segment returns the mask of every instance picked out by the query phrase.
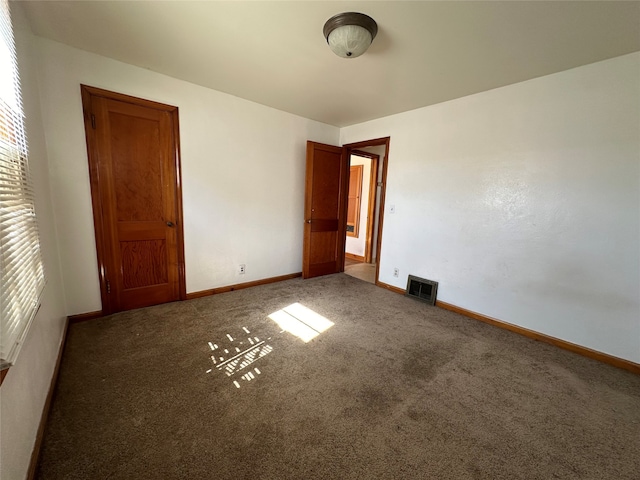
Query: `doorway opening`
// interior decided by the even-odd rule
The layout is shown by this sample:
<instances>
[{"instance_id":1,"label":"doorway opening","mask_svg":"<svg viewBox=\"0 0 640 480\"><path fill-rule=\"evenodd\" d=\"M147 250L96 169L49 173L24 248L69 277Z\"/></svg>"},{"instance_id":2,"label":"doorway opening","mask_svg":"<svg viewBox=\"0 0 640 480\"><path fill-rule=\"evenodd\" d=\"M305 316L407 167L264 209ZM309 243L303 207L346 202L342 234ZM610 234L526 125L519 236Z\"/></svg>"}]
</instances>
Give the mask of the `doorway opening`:
<instances>
[{"instance_id":1,"label":"doorway opening","mask_svg":"<svg viewBox=\"0 0 640 480\"><path fill-rule=\"evenodd\" d=\"M345 260L347 231L354 236L356 229L362 230L365 240L364 248L361 254L365 262L375 267L375 272L372 282L379 286L379 260L381 256L381 243L384 214L384 208L390 137L387 137L344 145L340 147L307 141L303 245L302 277L306 279L345 271ZM354 152L361 157L374 160L376 173L356 182L352 196L351 209L349 213L349 194L350 158ZM362 183L369 186L367 210L364 214L355 208L357 198L363 198ZM364 172L364 167L356 170ZM362 227L360 219L364 220Z\"/></svg>"},{"instance_id":2,"label":"doorway opening","mask_svg":"<svg viewBox=\"0 0 640 480\"><path fill-rule=\"evenodd\" d=\"M373 240L378 223L374 214L378 196L377 191L379 154L356 150L352 150L350 158L349 188L348 199L345 250L345 273L349 275L371 283L375 283L375 268L376 258ZM384 149L384 147L369 147L376 149Z\"/></svg>"},{"instance_id":3,"label":"doorway opening","mask_svg":"<svg viewBox=\"0 0 640 480\"><path fill-rule=\"evenodd\" d=\"M349 163L349 189L347 205L344 264L344 273L373 284L378 284L379 263L384 209L384 201L388 155L389 137L344 145Z\"/></svg>"}]
</instances>

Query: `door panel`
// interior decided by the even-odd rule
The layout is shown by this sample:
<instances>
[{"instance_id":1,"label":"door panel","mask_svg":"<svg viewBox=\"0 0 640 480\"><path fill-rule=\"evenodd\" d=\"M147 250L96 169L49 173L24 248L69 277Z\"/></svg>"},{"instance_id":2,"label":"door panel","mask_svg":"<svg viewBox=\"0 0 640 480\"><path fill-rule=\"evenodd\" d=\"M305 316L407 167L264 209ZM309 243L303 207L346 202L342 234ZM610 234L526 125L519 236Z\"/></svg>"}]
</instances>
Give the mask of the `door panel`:
<instances>
[{"instance_id":1,"label":"door panel","mask_svg":"<svg viewBox=\"0 0 640 480\"><path fill-rule=\"evenodd\" d=\"M322 264L331 262L335 260L335 251L337 232L335 231L323 231L319 232L314 232L311 239L310 264Z\"/></svg>"},{"instance_id":2,"label":"door panel","mask_svg":"<svg viewBox=\"0 0 640 480\"><path fill-rule=\"evenodd\" d=\"M92 192L96 222L96 233L100 262L103 267L103 310L108 313L178 300L183 296L184 277L180 262L182 255L182 239L180 201L178 188L179 166L177 155L177 108L83 87L83 105L91 118L89 122L85 111L88 146L92 176Z\"/></svg>"},{"instance_id":3,"label":"door panel","mask_svg":"<svg viewBox=\"0 0 640 480\"><path fill-rule=\"evenodd\" d=\"M347 173L347 160L342 148L313 142L307 142L304 243L303 262L303 278L307 278L334 273L342 271L344 262L345 220L346 197L344 193Z\"/></svg>"},{"instance_id":4,"label":"door panel","mask_svg":"<svg viewBox=\"0 0 640 480\"><path fill-rule=\"evenodd\" d=\"M145 240L143 241L132 241L120 242L120 252L122 263L123 286L125 290L130 289L168 283L167 262L161 260L167 257L166 250L166 242L162 240Z\"/></svg>"},{"instance_id":5,"label":"door panel","mask_svg":"<svg viewBox=\"0 0 640 480\"><path fill-rule=\"evenodd\" d=\"M162 158L159 145L160 126L158 121L144 119L137 116L129 116L109 111L109 126L111 130L111 157L115 182L116 216L118 221L163 221L162 174ZM133 145L136 151L130 150ZM115 106L110 104L111 109ZM132 157L136 160L131 161Z\"/></svg>"}]
</instances>

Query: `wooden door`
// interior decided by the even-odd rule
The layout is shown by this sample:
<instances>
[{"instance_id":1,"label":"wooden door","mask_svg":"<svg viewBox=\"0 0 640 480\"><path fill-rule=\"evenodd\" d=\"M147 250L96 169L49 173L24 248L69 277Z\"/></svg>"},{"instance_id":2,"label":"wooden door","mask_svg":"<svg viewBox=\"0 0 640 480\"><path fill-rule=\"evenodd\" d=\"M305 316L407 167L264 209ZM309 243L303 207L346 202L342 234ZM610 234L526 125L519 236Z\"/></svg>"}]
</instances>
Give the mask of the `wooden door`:
<instances>
[{"instance_id":1,"label":"wooden door","mask_svg":"<svg viewBox=\"0 0 640 480\"><path fill-rule=\"evenodd\" d=\"M89 161L103 308L103 314L174 301L185 297L183 260L181 198L179 190L178 125L177 108L89 87L82 86L82 93Z\"/></svg>"},{"instance_id":2,"label":"wooden door","mask_svg":"<svg viewBox=\"0 0 640 480\"><path fill-rule=\"evenodd\" d=\"M346 193L348 172L348 160L341 147L326 145L308 141L307 145L306 174L304 242L303 245L303 278L309 278L343 271L344 267Z\"/></svg>"}]
</instances>

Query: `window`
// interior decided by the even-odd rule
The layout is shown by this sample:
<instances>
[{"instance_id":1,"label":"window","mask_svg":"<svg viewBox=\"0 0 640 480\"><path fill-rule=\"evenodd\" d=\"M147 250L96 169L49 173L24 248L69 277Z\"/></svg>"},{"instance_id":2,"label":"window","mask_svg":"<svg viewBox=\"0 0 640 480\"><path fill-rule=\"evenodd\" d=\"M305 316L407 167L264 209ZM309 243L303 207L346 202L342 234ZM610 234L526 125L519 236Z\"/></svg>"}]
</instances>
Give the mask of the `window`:
<instances>
[{"instance_id":1,"label":"window","mask_svg":"<svg viewBox=\"0 0 640 480\"><path fill-rule=\"evenodd\" d=\"M34 204L34 193L28 167L27 144L15 49L8 0L0 0L0 278L1 282L0 301L0 369L5 369L14 363L31 322L35 316L45 281Z\"/></svg>"}]
</instances>

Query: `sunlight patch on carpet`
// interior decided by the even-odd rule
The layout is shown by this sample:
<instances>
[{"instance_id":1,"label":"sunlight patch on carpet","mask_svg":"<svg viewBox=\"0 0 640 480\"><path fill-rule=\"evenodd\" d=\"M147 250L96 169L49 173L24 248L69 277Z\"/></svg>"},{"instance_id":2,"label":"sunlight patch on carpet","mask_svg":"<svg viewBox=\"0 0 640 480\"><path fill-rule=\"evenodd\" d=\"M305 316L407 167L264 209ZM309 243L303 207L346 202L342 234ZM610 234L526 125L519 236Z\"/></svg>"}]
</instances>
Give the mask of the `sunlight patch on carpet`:
<instances>
[{"instance_id":1,"label":"sunlight patch on carpet","mask_svg":"<svg viewBox=\"0 0 640 480\"><path fill-rule=\"evenodd\" d=\"M253 367L253 364L273 351L273 346L268 342L273 339L267 333L262 340L257 332L253 333L244 325L236 331L227 333L216 343L209 340L208 345L211 351L210 359L214 367L206 370L206 374L212 373L214 369L223 373L229 378L239 372L243 372L240 381L249 382L257 379L261 372L257 367ZM294 303L269 315L268 318L276 323L281 329L280 333L287 332L307 343L333 326L335 324L323 316L299 303ZM234 386L239 389L241 385L238 380L233 380Z\"/></svg>"},{"instance_id":2,"label":"sunlight patch on carpet","mask_svg":"<svg viewBox=\"0 0 640 480\"><path fill-rule=\"evenodd\" d=\"M295 303L269 315L269 318L277 323L283 331L287 331L307 343L329 328L334 325L334 323L310 309L298 303Z\"/></svg>"}]
</instances>

